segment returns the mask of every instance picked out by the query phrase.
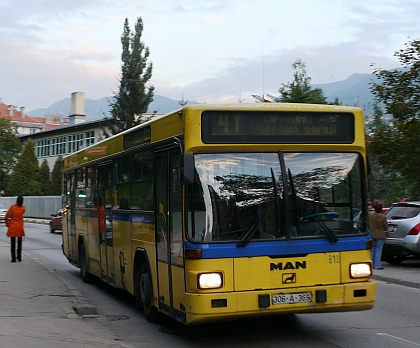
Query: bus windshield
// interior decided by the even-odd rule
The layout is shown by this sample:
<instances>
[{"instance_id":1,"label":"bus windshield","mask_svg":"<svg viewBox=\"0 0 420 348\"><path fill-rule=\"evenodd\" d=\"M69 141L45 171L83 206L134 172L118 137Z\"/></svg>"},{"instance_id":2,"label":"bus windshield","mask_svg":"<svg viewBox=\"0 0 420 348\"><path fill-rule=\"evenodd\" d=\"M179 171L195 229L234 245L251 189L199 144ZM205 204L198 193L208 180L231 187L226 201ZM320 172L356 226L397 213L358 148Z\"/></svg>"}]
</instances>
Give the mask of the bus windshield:
<instances>
[{"instance_id":1,"label":"bus windshield","mask_svg":"<svg viewBox=\"0 0 420 348\"><path fill-rule=\"evenodd\" d=\"M195 166L196 172L194 185L188 185L187 194L188 220L188 238L195 242L236 241L240 247L251 241L260 240L311 238L328 238L332 243L345 236L359 234L363 232L353 224L353 215L361 209L363 200L362 163L361 155L354 153L310 152L276 152L272 153L235 153L195 154Z\"/></svg>"}]
</instances>

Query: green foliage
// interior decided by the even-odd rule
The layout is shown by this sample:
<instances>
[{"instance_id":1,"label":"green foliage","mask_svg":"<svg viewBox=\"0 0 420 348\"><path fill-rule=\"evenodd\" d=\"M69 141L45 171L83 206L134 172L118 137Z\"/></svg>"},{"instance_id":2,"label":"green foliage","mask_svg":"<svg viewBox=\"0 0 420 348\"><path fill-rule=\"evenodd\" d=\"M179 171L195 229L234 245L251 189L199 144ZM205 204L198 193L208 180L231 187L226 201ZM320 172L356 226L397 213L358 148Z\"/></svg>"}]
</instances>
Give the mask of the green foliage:
<instances>
[{"instance_id":1,"label":"green foliage","mask_svg":"<svg viewBox=\"0 0 420 348\"><path fill-rule=\"evenodd\" d=\"M389 123L383 122L377 122L372 125L372 133L369 139L369 152L376 157L378 164L393 173L403 192L395 192L399 197L408 196L412 199L420 199L420 178L418 174L420 159L420 95L419 91L420 71L420 40L416 40L406 43L406 48L395 53L404 69L390 71L377 69L373 72L378 79L378 83L372 83L371 90L377 99L384 104L386 113L394 117Z\"/></svg>"},{"instance_id":2,"label":"green foliage","mask_svg":"<svg viewBox=\"0 0 420 348\"><path fill-rule=\"evenodd\" d=\"M21 142L20 142L17 136L17 132L16 127L11 121L6 119L0 118L0 191L3 191L5 189L9 175L15 164L17 155L21 152Z\"/></svg>"},{"instance_id":3,"label":"green foliage","mask_svg":"<svg viewBox=\"0 0 420 348\"><path fill-rule=\"evenodd\" d=\"M307 76L306 67L304 63L300 60L296 60L292 66L295 71L294 76L294 82L285 84L278 90L281 93L280 102L297 103L327 104L326 97L324 97L322 89L318 88L312 88L310 82L311 78ZM335 101L338 103L338 100Z\"/></svg>"},{"instance_id":4,"label":"green foliage","mask_svg":"<svg viewBox=\"0 0 420 348\"><path fill-rule=\"evenodd\" d=\"M62 172L62 159L60 156L56 161L53 168L51 176L51 190L50 194L53 195L61 195L62 193L62 176L61 178Z\"/></svg>"},{"instance_id":5,"label":"green foliage","mask_svg":"<svg viewBox=\"0 0 420 348\"><path fill-rule=\"evenodd\" d=\"M411 183L405 181L398 169L390 165L382 165L389 156L393 156L396 151L389 146L389 142L393 140L393 125L386 121L382 110L376 102L373 106L373 114L366 126L367 132L367 144L369 167L369 201L382 200L387 205L399 200L400 197L406 197L411 190Z\"/></svg>"},{"instance_id":6,"label":"green foliage","mask_svg":"<svg viewBox=\"0 0 420 348\"><path fill-rule=\"evenodd\" d=\"M41 188L43 195L51 195L51 184L50 169L48 163L46 159L44 159L41 165L39 172L39 180Z\"/></svg>"},{"instance_id":7,"label":"green foliage","mask_svg":"<svg viewBox=\"0 0 420 348\"><path fill-rule=\"evenodd\" d=\"M31 196L42 195L42 191L39 179L39 167L37 159L35 155L33 139L29 139L26 143L23 151L16 164L5 189L5 195L10 196L15 196L20 195Z\"/></svg>"},{"instance_id":8,"label":"green foliage","mask_svg":"<svg viewBox=\"0 0 420 348\"><path fill-rule=\"evenodd\" d=\"M122 63L121 77L120 81L119 91L115 96L114 102L110 103L112 119L107 125L113 135L146 121L140 115L146 113L149 105L153 100L154 86L145 87L152 75L152 63L147 63L149 56L149 48L141 42L141 37L143 29L142 18L138 17L133 33L129 27L128 19L125 19L124 30L121 38L122 48L122 53L121 57ZM104 128L104 137L110 136Z\"/></svg>"}]
</instances>

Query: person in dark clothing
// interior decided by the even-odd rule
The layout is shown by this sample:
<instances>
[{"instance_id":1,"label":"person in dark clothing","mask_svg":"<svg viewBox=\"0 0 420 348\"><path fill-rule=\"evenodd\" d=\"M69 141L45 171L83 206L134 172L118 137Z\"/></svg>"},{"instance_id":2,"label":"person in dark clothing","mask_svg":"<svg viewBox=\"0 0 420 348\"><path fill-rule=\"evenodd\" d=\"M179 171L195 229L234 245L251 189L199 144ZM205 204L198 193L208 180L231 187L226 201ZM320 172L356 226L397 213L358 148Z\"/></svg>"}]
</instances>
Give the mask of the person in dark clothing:
<instances>
[{"instance_id":1,"label":"person in dark clothing","mask_svg":"<svg viewBox=\"0 0 420 348\"><path fill-rule=\"evenodd\" d=\"M371 256L374 267L374 269L384 269L381 265L381 259L384 242L386 238L386 230L388 229L388 225L386 217L381 213L382 209L382 205L379 203L373 203L374 212L370 213L369 216L370 233L373 240L373 247L371 251Z\"/></svg>"}]
</instances>

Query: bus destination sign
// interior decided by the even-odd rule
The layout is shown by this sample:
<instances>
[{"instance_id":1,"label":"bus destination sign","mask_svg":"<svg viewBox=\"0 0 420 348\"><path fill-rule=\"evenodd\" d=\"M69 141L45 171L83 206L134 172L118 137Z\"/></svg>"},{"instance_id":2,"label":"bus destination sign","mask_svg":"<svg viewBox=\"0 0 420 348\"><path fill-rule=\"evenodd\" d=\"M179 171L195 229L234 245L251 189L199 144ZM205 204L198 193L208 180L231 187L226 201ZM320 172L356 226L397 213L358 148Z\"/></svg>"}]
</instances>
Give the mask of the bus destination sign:
<instances>
[{"instance_id":1,"label":"bus destination sign","mask_svg":"<svg viewBox=\"0 0 420 348\"><path fill-rule=\"evenodd\" d=\"M349 112L329 112L251 111L223 111L207 110L202 112L202 140L206 143L241 143L248 144L275 143L295 144L299 143L320 144L349 144L353 142L355 134L354 114Z\"/></svg>"}]
</instances>

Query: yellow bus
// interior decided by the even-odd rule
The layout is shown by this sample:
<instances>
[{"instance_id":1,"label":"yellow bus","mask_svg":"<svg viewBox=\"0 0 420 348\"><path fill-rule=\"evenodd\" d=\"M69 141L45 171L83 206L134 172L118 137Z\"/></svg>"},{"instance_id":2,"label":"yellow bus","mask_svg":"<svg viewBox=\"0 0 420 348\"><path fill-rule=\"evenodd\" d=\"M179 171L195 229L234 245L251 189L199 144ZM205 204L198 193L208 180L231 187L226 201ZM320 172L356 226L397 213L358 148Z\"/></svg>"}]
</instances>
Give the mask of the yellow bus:
<instances>
[{"instance_id":1,"label":"yellow bus","mask_svg":"<svg viewBox=\"0 0 420 348\"><path fill-rule=\"evenodd\" d=\"M142 307L147 319L153 322L165 314L187 325L249 317L284 314L367 310L373 307L376 293L376 283L372 281L371 242L367 227L366 164L366 149L363 111L359 108L325 105L268 103L250 104L190 105L132 128L64 158L63 233L63 252L70 262L80 268L82 279L87 283L96 277L113 286L125 290L136 298L136 304ZM356 214L361 216L358 221L353 221Z\"/></svg>"}]
</instances>

